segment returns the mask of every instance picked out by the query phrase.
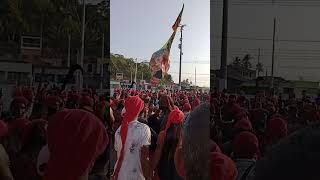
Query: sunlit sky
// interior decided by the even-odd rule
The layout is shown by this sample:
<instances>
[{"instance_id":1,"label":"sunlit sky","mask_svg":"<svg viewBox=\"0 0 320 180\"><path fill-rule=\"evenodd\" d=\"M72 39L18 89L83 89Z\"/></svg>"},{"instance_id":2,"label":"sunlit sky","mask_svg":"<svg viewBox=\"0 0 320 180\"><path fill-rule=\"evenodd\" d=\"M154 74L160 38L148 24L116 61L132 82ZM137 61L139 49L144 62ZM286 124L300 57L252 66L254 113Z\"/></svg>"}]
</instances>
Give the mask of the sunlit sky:
<instances>
[{"instance_id":1,"label":"sunlit sky","mask_svg":"<svg viewBox=\"0 0 320 180\"><path fill-rule=\"evenodd\" d=\"M120 54L130 58L136 58L140 61L149 61L153 53L161 48L169 38L172 32L172 27L182 7L183 3L185 4L184 12L182 18L182 24L188 25L184 28L183 35L183 49L182 72L182 79L188 79L194 83L195 79L195 67L197 70L197 85L209 87L210 81L210 0L163 0L159 1L151 0L112 0L111 3L111 48L111 53ZM178 32L172 45L170 58L172 63L169 72L173 77L173 80L178 84L179 72L179 51L178 47L180 35L180 32Z\"/></svg>"}]
</instances>

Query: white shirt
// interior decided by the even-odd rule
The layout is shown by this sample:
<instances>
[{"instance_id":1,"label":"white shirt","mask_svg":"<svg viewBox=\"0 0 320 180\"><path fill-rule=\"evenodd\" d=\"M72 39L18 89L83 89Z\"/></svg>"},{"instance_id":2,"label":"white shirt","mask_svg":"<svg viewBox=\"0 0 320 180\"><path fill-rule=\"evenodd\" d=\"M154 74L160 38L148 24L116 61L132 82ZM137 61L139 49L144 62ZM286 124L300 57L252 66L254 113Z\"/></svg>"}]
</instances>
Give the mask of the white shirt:
<instances>
[{"instance_id":1,"label":"white shirt","mask_svg":"<svg viewBox=\"0 0 320 180\"><path fill-rule=\"evenodd\" d=\"M145 180L142 169L141 164L140 157L140 153L141 147L150 145L151 143L151 132L149 127L145 124L141 123L136 120L131 122L130 122L128 126L128 131L125 145L124 150L124 157L121 168L120 169L118 177L118 180ZM121 137L120 133L121 125L116 132L115 135L115 149L117 152L117 157L119 157L122 146ZM116 162L115 169L116 169L117 164Z\"/></svg>"}]
</instances>

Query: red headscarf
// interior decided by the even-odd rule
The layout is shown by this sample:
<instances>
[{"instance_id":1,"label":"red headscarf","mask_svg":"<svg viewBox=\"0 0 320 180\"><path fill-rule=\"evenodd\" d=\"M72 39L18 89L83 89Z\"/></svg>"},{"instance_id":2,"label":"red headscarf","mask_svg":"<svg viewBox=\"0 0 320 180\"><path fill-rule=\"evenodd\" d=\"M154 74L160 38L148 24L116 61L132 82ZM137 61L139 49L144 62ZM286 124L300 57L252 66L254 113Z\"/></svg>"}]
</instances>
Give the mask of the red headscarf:
<instances>
[{"instance_id":1,"label":"red headscarf","mask_svg":"<svg viewBox=\"0 0 320 180\"><path fill-rule=\"evenodd\" d=\"M94 115L88 112L80 110L65 110L55 114L49 121L47 133L48 139L48 145L50 153L50 158L48 162L44 178L44 180L76 180L81 176L89 172L94 162L99 155L103 153L108 143L108 138L105 127L103 125Z\"/></svg>"},{"instance_id":2,"label":"red headscarf","mask_svg":"<svg viewBox=\"0 0 320 180\"><path fill-rule=\"evenodd\" d=\"M191 111L191 105L189 103L185 103L183 107L183 110L187 112Z\"/></svg>"},{"instance_id":3,"label":"red headscarf","mask_svg":"<svg viewBox=\"0 0 320 180\"><path fill-rule=\"evenodd\" d=\"M166 95L162 95L160 99L160 102L162 106L167 107L171 112L174 108L174 104L170 96Z\"/></svg>"},{"instance_id":4,"label":"red headscarf","mask_svg":"<svg viewBox=\"0 0 320 180\"><path fill-rule=\"evenodd\" d=\"M192 106L193 110L194 109L198 106L200 105L200 101L199 98L196 97L193 101Z\"/></svg>"},{"instance_id":5,"label":"red headscarf","mask_svg":"<svg viewBox=\"0 0 320 180\"><path fill-rule=\"evenodd\" d=\"M252 130L252 128L253 130L252 125L248 118L243 118L239 120L235 123L234 128L238 129L247 130Z\"/></svg>"},{"instance_id":6,"label":"red headscarf","mask_svg":"<svg viewBox=\"0 0 320 180\"><path fill-rule=\"evenodd\" d=\"M18 96L20 97L15 97L11 103L11 106L14 106L20 104L25 104L23 105L27 106L29 102L28 101L27 99L22 96Z\"/></svg>"},{"instance_id":7,"label":"red headscarf","mask_svg":"<svg viewBox=\"0 0 320 180\"><path fill-rule=\"evenodd\" d=\"M124 148L127 136L128 128L129 123L135 120L143 109L144 109L144 103L142 99L141 101L141 98L137 96L131 96L126 99L124 107L125 111L125 113L122 122L120 131L121 137L122 147L120 153L119 159L118 159L116 168L114 174L115 177L118 178L118 174L121 168L124 157Z\"/></svg>"},{"instance_id":8,"label":"red headscarf","mask_svg":"<svg viewBox=\"0 0 320 180\"><path fill-rule=\"evenodd\" d=\"M284 119L278 118L273 118L272 120L271 118L267 124L266 135L266 141L267 145L271 145L276 143L281 139L287 136L287 132L288 132L287 128L287 124Z\"/></svg>"},{"instance_id":9,"label":"red headscarf","mask_svg":"<svg viewBox=\"0 0 320 180\"><path fill-rule=\"evenodd\" d=\"M184 113L177 108L174 109L174 110L169 113L168 118L167 120L165 129L165 133L164 137L166 137L166 133L169 128L171 125L172 124L176 124L174 125L182 123L184 119Z\"/></svg>"},{"instance_id":10,"label":"red headscarf","mask_svg":"<svg viewBox=\"0 0 320 180\"><path fill-rule=\"evenodd\" d=\"M244 132L242 132L236 136L233 142L233 151L236 158L239 158L252 159L259 154L259 142L257 138L253 133L246 131Z\"/></svg>"},{"instance_id":11,"label":"red headscarf","mask_svg":"<svg viewBox=\"0 0 320 180\"><path fill-rule=\"evenodd\" d=\"M48 96L46 99L46 105L49 107L56 107L57 105L58 102L59 104L63 101L62 100L59 96Z\"/></svg>"},{"instance_id":12,"label":"red headscarf","mask_svg":"<svg viewBox=\"0 0 320 180\"><path fill-rule=\"evenodd\" d=\"M236 167L234 163L230 158L225 155L221 153L216 152L212 152L214 153L211 153L211 159L210 166L211 180L235 180L238 174L237 168Z\"/></svg>"}]
</instances>

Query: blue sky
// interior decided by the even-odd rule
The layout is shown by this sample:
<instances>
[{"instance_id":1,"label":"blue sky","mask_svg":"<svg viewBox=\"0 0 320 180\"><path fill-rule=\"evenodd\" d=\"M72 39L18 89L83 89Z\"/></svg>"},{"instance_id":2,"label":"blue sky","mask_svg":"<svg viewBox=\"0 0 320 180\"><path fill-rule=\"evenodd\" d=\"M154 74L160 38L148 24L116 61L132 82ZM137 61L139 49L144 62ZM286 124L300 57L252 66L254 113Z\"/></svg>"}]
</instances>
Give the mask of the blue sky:
<instances>
[{"instance_id":1,"label":"blue sky","mask_svg":"<svg viewBox=\"0 0 320 180\"><path fill-rule=\"evenodd\" d=\"M185 4L184 13L182 19L182 23L187 25L183 32L183 52L182 79L189 79L194 83L195 75L194 77L195 67L197 68L197 85L204 86L209 86L210 82L210 0L204 0L197 1L193 0L163 0L159 1L151 0L111 0L111 53L121 54L127 57L136 58L140 61L149 61L153 53L162 47L169 38L172 32L171 28L182 7L183 3ZM179 63L179 52L178 45L181 32L177 33L171 49L171 67L169 71L172 75L175 82L178 82Z\"/></svg>"}]
</instances>

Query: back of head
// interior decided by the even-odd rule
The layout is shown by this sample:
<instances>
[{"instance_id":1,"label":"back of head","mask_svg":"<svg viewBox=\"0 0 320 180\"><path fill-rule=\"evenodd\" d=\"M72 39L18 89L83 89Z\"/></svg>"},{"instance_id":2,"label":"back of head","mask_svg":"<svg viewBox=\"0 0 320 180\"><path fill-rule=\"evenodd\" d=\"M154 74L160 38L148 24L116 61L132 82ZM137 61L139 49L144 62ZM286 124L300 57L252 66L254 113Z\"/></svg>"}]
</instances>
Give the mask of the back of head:
<instances>
[{"instance_id":1,"label":"back of head","mask_svg":"<svg viewBox=\"0 0 320 180\"><path fill-rule=\"evenodd\" d=\"M47 136L48 140L48 145L50 153L50 158L47 165L47 169L44 180L50 180L57 179L64 180L75 179L89 172L94 161L105 149L108 142L108 138L103 124L92 114L88 112L80 110L65 110L57 113L49 120Z\"/></svg>"},{"instance_id":2,"label":"back of head","mask_svg":"<svg viewBox=\"0 0 320 180\"><path fill-rule=\"evenodd\" d=\"M319 169L318 166L320 159L320 141L317 140L320 138L320 124L316 124L306 127L306 128L295 133L285 139L271 149L266 156L266 157L257 163L256 172L256 180L284 180L282 179L299 180L304 179L313 180L320 179Z\"/></svg>"},{"instance_id":3,"label":"back of head","mask_svg":"<svg viewBox=\"0 0 320 180\"><path fill-rule=\"evenodd\" d=\"M246 131L244 131L237 135L233 141L233 150L235 158L254 159L257 154L258 156L259 147L259 143L257 138L253 133Z\"/></svg>"},{"instance_id":4,"label":"back of head","mask_svg":"<svg viewBox=\"0 0 320 180\"><path fill-rule=\"evenodd\" d=\"M209 153L210 149L209 144L210 133L209 130L210 112L210 108L209 104L202 104L195 109L186 120L185 125L183 136L183 149L185 169L187 179L202 179L204 180L209 179L209 170L208 166L209 162Z\"/></svg>"},{"instance_id":5,"label":"back of head","mask_svg":"<svg viewBox=\"0 0 320 180\"><path fill-rule=\"evenodd\" d=\"M238 174L237 168L236 167L233 161L228 157L222 153L217 152L214 152L210 153L210 172L211 180L235 180Z\"/></svg>"}]
</instances>

